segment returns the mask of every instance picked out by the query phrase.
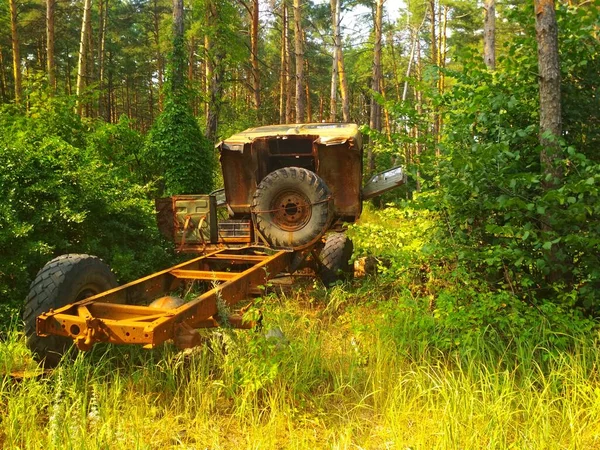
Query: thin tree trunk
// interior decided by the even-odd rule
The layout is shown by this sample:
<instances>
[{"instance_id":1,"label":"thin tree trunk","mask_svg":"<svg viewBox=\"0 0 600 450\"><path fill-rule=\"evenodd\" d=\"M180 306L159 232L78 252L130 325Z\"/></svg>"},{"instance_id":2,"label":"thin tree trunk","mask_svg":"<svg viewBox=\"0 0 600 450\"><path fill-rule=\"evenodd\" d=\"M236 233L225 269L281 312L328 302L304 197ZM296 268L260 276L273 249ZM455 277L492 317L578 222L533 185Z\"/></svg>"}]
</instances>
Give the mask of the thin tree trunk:
<instances>
[{"instance_id":1,"label":"thin tree trunk","mask_svg":"<svg viewBox=\"0 0 600 450\"><path fill-rule=\"evenodd\" d=\"M8 98L7 91L7 82L4 67L4 59L3 50L1 46L0 47L0 93L2 100L2 102L6 102Z\"/></svg>"},{"instance_id":2,"label":"thin tree trunk","mask_svg":"<svg viewBox=\"0 0 600 450\"><path fill-rule=\"evenodd\" d=\"M398 78L398 73L396 57L395 53L394 36L394 32L391 28L388 35L388 40L390 48L391 57L392 63L392 72L394 83L394 87L396 95L397 100L401 98L400 91L400 84Z\"/></svg>"},{"instance_id":3,"label":"thin tree trunk","mask_svg":"<svg viewBox=\"0 0 600 450\"><path fill-rule=\"evenodd\" d=\"M289 10L285 1L284 1L284 5L286 5L284 13L286 17L285 37L286 71L286 116L285 123L292 123L292 112L293 108L292 103L293 82L291 74L292 62L290 48L289 23Z\"/></svg>"},{"instance_id":4,"label":"thin tree trunk","mask_svg":"<svg viewBox=\"0 0 600 450\"><path fill-rule=\"evenodd\" d=\"M55 60L54 54L55 42L55 34L54 30L55 20L54 21L56 0L46 0L46 36L47 34L46 42L47 53L46 58L48 82L51 95L56 92L56 87Z\"/></svg>"},{"instance_id":5,"label":"thin tree trunk","mask_svg":"<svg viewBox=\"0 0 600 450\"><path fill-rule=\"evenodd\" d=\"M437 50L437 45L436 28L437 24L436 17L436 0L430 0L430 24L431 54L431 58L432 64L437 64L438 59Z\"/></svg>"},{"instance_id":6,"label":"thin tree trunk","mask_svg":"<svg viewBox=\"0 0 600 450\"><path fill-rule=\"evenodd\" d=\"M339 79L340 89L342 104L342 117L344 122L350 122L348 82L345 68L344 57L342 48L341 27L340 25L341 21L341 11L340 0L336 0L336 11L335 18L336 22L335 27L335 46L337 50L337 59Z\"/></svg>"},{"instance_id":7,"label":"thin tree trunk","mask_svg":"<svg viewBox=\"0 0 600 450\"><path fill-rule=\"evenodd\" d=\"M206 134L208 139L212 142L216 141L220 110L223 70L224 71L221 54L213 55L215 50L210 37L207 33L205 36L205 53L207 94L208 102L207 106L206 127ZM210 0L208 4L207 19L207 23L214 23L218 18L215 1Z\"/></svg>"},{"instance_id":8,"label":"thin tree trunk","mask_svg":"<svg viewBox=\"0 0 600 450\"><path fill-rule=\"evenodd\" d=\"M281 5L282 9L282 21L281 44L280 76L280 85L279 108L279 123L282 124L286 122L286 79L289 69L287 66L287 56L286 52L287 48L287 8L284 0Z\"/></svg>"},{"instance_id":9,"label":"thin tree trunk","mask_svg":"<svg viewBox=\"0 0 600 450\"><path fill-rule=\"evenodd\" d=\"M106 35L108 8L109 7L108 0L99 0L99 35L100 33L98 48L99 78L99 90L98 113L100 117L106 117L106 108L107 99L104 90L105 68Z\"/></svg>"},{"instance_id":10,"label":"thin tree trunk","mask_svg":"<svg viewBox=\"0 0 600 450\"><path fill-rule=\"evenodd\" d=\"M82 20L81 39L80 37L79 55L77 77L76 93L77 99L77 114L81 116L83 107L82 96L85 85L85 80L87 69L88 35L90 31L90 23L91 0L84 0L84 6Z\"/></svg>"},{"instance_id":11,"label":"thin tree trunk","mask_svg":"<svg viewBox=\"0 0 600 450\"><path fill-rule=\"evenodd\" d=\"M67 45L66 52L66 69L65 86L68 96L72 95L72 86L71 73L72 69L71 64L70 50Z\"/></svg>"},{"instance_id":12,"label":"thin tree trunk","mask_svg":"<svg viewBox=\"0 0 600 450\"><path fill-rule=\"evenodd\" d=\"M338 61L339 55L337 37L337 30L339 22L337 17L338 11L337 5L339 4L340 0L331 0L330 4L331 8L331 20L333 27L333 50L332 54L333 60L331 68L331 92L329 96L329 122L336 122L337 110L337 96L339 75L338 72Z\"/></svg>"},{"instance_id":13,"label":"thin tree trunk","mask_svg":"<svg viewBox=\"0 0 600 450\"><path fill-rule=\"evenodd\" d=\"M381 60L382 22L384 0L377 0L374 19L374 46L373 63L372 82L371 89L373 93L371 97L370 120L370 128L381 132L381 107L376 99L376 94L381 94L381 79L382 75ZM369 145L368 156L368 167L369 173L373 172L375 168L375 163L372 145Z\"/></svg>"},{"instance_id":14,"label":"thin tree trunk","mask_svg":"<svg viewBox=\"0 0 600 450\"><path fill-rule=\"evenodd\" d=\"M337 110L337 96L339 76L338 72L339 68L338 60L339 56L337 38L337 32L338 20L337 16L338 10L337 5L340 0L331 0L330 4L332 13L333 33L333 40L334 42L332 56L332 71L331 78L330 101L330 113L329 122L336 122Z\"/></svg>"},{"instance_id":15,"label":"thin tree trunk","mask_svg":"<svg viewBox=\"0 0 600 450\"><path fill-rule=\"evenodd\" d=\"M323 122L324 106L324 101L322 93L319 93L319 122Z\"/></svg>"},{"instance_id":16,"label":"thin tree trunk","mask_svg":"<svg viewBox=\"0 0 600 450\"><path fill-rule=\"evenodd\" d=\"M180 93L185 84L185 55L183 45L184 47L184 13L183 0L173 0L173 42L174 46L173 55L171 63L171 80L170 87L173 93Z\"/></svg>"},{"instance_id":17,"label":"thin tree trunk","mask_svg":"<svg viewBox=\"0 0 600 450\"><path fill-rule=\"evenodd\" d=\"M495 70L496 61L495 50L495 32L496 28L495 21L495 0L484 0L484 7L485 16L484 21L484 61L489 70Z\"/></svg>"},{"instance_id":18,"label":"thin tree trunk","mask_svg":"<svg viewBox=\"0 0 600 450\"><path fill-rule=\"evenodd\" d=\"M310 78L309 73L309 64L308 60L305 60L306 67L305 76L306 81L305 85L306 97L306 106L307 122L311 123L312 121L312 112L310 94L310 86L309 82Z\"/></svg>"},{"instance_id":19,"label":"thin tree trunk","mask_svg":"<svg viewBox=\"0 0 600 450\"><path fill-rule=\"evenodd\" d=\"M158 98L159 111L163 111L163 98L164 100L163 92L164 72L164 68L163 57L161 53L160 46L160 17L158 5L158 0L153 0L153 17L154 33L153 31L156 56L157 66L157 74L158 84L159 100Z\"/></svg>"},{"instance_id":20,"label":"thin tree trunk","mask_svg":"<svg viewBox=\"0 0 600 450\"><path fill-rule=\"evenodd\" d=\"M302 0L294 0L295 43L296 81L296 87L295 91L296 95L296 123L300 123L304 121L305 115L305 104L303 92L304 80L304 64L303 41L302 16Z\"/></svg>"},{"instance_id":21,"label":"thin tree trunk","mask_svg":"<svg viewBox=\"0 0 600 450\"><path fill-rule=\"evenodd\" d=\"M258 47L259 12L259 0L252 0L251 13L251 53L252 83L254 103L255 110L258 112L261 106L260 87L260 74L259 70Z\"/></svg>"},{"instance_id":22,"label":"thin tree trunk","mask_svg":"<svg viewBox=\"0 0 600 450\"><path fill-rule=\"evenodd\" d=\"M558 139L560 138L562 129L561 114L560 70L558 48L558 35L554 0L534 0L536 19L536 37L538 48L538 62L540 105L540 124L539 137L541 146L540 159L543 174L549 177L544 179L543 184L545 188L553 188L562 177L562 171L558 163L561 157L561 151Z\"/></svg>"},{"instance_id":23,"label":"thin tree trunk","mask_svg":"<svg viewBox=\"0 0 600 450\"><path fill-rule=\"evenodd\" d=\"M17 9L16 0L9 0L9 4L11 17L11 38L13 62L13 74L14 80L15 102L20 105L22 98L22 79L20 55L20 48L17 24Z\"/></svg>"}]
</instances>

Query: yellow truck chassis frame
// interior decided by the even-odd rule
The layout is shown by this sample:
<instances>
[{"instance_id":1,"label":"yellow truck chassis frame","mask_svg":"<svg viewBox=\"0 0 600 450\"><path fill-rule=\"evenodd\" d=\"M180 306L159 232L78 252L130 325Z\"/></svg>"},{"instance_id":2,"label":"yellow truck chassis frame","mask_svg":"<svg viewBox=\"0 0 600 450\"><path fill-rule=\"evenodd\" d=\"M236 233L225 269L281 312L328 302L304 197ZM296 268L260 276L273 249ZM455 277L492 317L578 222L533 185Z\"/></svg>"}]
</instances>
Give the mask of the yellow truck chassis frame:
<instances>
[{"instance_id":1,"label":"yellow truck chassis frame","mask_svg":"<svg viewBox=\"0 0 600 450\"><path fill-rule=\"evenodd\" d=\"M41 336L56 335L72 338L79 350L89 350L94 343L103 342L118 344L136 344L151 348L172 339L178 347L183 348L199 345L200 336L196 329L219 326L223 319L219 313L253 295L260 295L262 287L268 280L286 269L290 263L292 253L284 250L275 251L259 247L248 246L234 249L221 249L102 293L39 315L36 324L37 334ZM208 290L173 310L144 306L159 298L184 287L192 281L205 282ZM242 321L241 315L230 314L225 320L233 327L250 328L255 324Z\"/></svg>"}]
</instances>

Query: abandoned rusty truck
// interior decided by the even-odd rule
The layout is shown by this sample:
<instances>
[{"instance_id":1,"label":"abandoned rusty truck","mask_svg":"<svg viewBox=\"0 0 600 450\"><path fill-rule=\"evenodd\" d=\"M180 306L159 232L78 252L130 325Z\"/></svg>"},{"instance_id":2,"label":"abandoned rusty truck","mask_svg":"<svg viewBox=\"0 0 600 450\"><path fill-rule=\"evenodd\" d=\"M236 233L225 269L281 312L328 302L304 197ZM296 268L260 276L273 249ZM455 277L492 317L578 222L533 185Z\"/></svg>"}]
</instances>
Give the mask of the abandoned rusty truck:
<instances>
[{"instance_id":1,"label":"abandoned rusty truck","mask_svg":"<svg viewBox=\"0 0 600 450\"><path fill-rule=\"evenodd\" d=\"M362 140L357 125L340 123L265 126L246 130L218 144L225 188L208 195L182 195L156 201L159 230L174 241L179 251L197 255L186 262L118 287L115 276L104 262L92 255L72 254L60 256L47 263L39 272L32 284L24 309L25 330L31 351L47 365L55 365L73 342L81 350L88 350L94 343L135 344L151 348L171 339L180 349L197 345L201 339L197 329L217 326L225 320L229 326L247 328L254 326L242 319L243 311L223 317L222 310L233 311L234 305L259 293L267 280L281 273L290 273L309 266L328 285L353 270L349 262L353 246L344 233L346 224L355 222L361 215L363 201L404 183L406 178L402 168L397 167L372 177L363 187L363 153ZM181 298L193 282L196 294L186 301Z\"/></svg>"}]
</instances>

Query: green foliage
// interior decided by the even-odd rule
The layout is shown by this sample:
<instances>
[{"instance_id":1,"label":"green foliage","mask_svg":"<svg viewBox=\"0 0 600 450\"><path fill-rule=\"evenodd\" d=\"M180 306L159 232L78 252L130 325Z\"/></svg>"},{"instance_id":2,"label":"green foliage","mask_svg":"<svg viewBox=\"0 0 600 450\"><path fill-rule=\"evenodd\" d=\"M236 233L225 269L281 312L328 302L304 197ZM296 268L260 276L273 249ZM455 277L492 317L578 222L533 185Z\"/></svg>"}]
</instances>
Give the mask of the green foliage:
<instances>
[{"instance_id":1,"label":"green foliage","mask_svg":"<svg viewBox=\"0 0 600 450\"><path fill-rule=\"evenodd\" d=\"M600 200L598 186L600 171L595 148L590 142L597 142L597 132L586 125L597 121L600 117L596 99L589 100L590 83L596 83L598 75L592 76L588 66L597 68L599 42L588 39L589 27L599 22L599 13L588 8L584 14L562 6L557 13L561 24L559 40L562 62L563 87L566 93L563 110L565 133L561 138L563 178L550 189L539 161L537 66L532 16L529 6L525 12L516 10L512 19L521 18L528 31L507 45L505 56L499 60L496 72L491 73L483 66L479 55L465 52L462 71L447 71L455 80L453 87L441 100L445 129L439 144L441 159L436 166L421 167L437 192L435 205L447 222L449 233L443 244L455 249L457 256L484 276L492 286L511 290L524 299L549 299L569 307L577 306L593 312L598 307L600 279L599 261L600 247Z\"/></svg>"},{"instance_id":2,"label":"green foliage","mask_svg":"<svg viewBox=\"0 0 600 450\"><path fill-rule=\"evenodd\" d=\"M426 339L430 347L446 355L455 353L464 358L481 349L482 341L490 339L494 344L485 348L492 353L497 347L501 353L514 352L516 357L521 344L547 348L551 351L567 351L575 345L578 338L593 332L597 324L583 315L565 295L549 299L536 298L535 293L525 297L515 290L515 282L499 290L473 270L473 260L457 257L456 248L445 236L448 224L443 217L427 208L417 209L413 207L434 201L436 196L426 195L409 204L404 204L399 208L366 211L365 222L351 227L350 231L355 247L355 257L376 257L379 279L373 284L368 284L362 288L371 300L380 303L389 332L415 355L422 353L421 341ZM380 300L372 293L380 290L387 292ZM495 250L489 246L485 249L491 256Z\"/></svg>"},{"instance_id":3,"label":"green foliage","mask_svg":"<svg viewBox=\"0 0 600 450\"><path fill-rule=\"evenodd\" d=\"M4 256L0 262L0 295L5 308L18 307L26 294L29 283L41 267L54 256L65 253L88 253L98 255L107 261L121 280L128 280L145 274L168 263L168 251L156 232L153 203L148 199L149 189L123 176L122 157L116 153L114 166L108 159L108 145L102 138L127 135L131 138L128 145L139 145L139 141L122 129L123 125L105 125L95 132L87 135L91 144L87 148L74 146L60 136L67 126L80 133L77 141L86 141L86 130L74 114L69 103L52 100L48 108L55 109L54 118L66 117L63 123L47 122L46 108L40 104L32 105L33 115L18 114L12 107L0 111L0 123L11 123L11 127L3 127L0 136L0 190L3 194L0 198L0 252Z\"/></svg>"},{"instance_id":4,"label":"green foliage","mask_svg":"<svg viewBox=\"0 0 600 450\"><path fill-rule=\"evenodd\" d=\"M200 129L188 103L190 91L185 85L184 76L186 61L183 36L173 36L173 50L169 58L168 75L165 92L165 103L164 110L155 121L147 135L143 153L146 166L152 180L156 182L159 189L158 196L180 194L194 194L209 193L214 187L214 181L216 158L214 150Z\"/></svg>"},{"instance_id":5,"label":"green foliage","mask_svg":"<svg viewBox=\"0 0 600 450\"><path fill-rule=\"evenodd\" d=\"M215 152L210 143L202 133L188 106L168 98L163 112L154 123L146 138L144 150L144 160L149 172L153 175L159 186L159 195L190 194L210 193L214 186L214 174L216 167L216 157Z\"/></svg>"}]
</instances>

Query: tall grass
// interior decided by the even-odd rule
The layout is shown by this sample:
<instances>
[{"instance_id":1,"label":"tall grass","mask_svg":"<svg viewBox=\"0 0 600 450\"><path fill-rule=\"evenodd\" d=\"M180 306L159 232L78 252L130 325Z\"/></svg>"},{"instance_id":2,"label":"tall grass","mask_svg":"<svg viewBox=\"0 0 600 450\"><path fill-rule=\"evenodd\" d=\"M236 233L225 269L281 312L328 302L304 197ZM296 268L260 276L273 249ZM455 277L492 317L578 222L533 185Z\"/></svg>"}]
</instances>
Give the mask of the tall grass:
<instances>
[{"instance_id":1,"label":"tall grass","mask_svg":"<svg viewBox=\"0 0 600 450\"><path fill-rule=\"evenodd\" d=\"M6 448L62 449L67 448L276 448L420 448L600 448L600 361L598 342L592 337L572 337L573 344L567 352L542 347L533 340L513 336L509 344L485 330L469 351L439 352L427 337L425 319L406 306L413 300L386 288L369 285L370 301L366 301L362 289L303 292L264 300L265 328L281 327L285 338L267 338L264 333L222 331L205 347L181 353L168 346L151 352L133 347L100 347L63 364L50 374L17 379L7 374L32 366L22 336L14 330L0 346L0 366L5 374L0 379L0 445ZM393 307L405 312L390 319Z\"/></svg>"}]
</instances>

